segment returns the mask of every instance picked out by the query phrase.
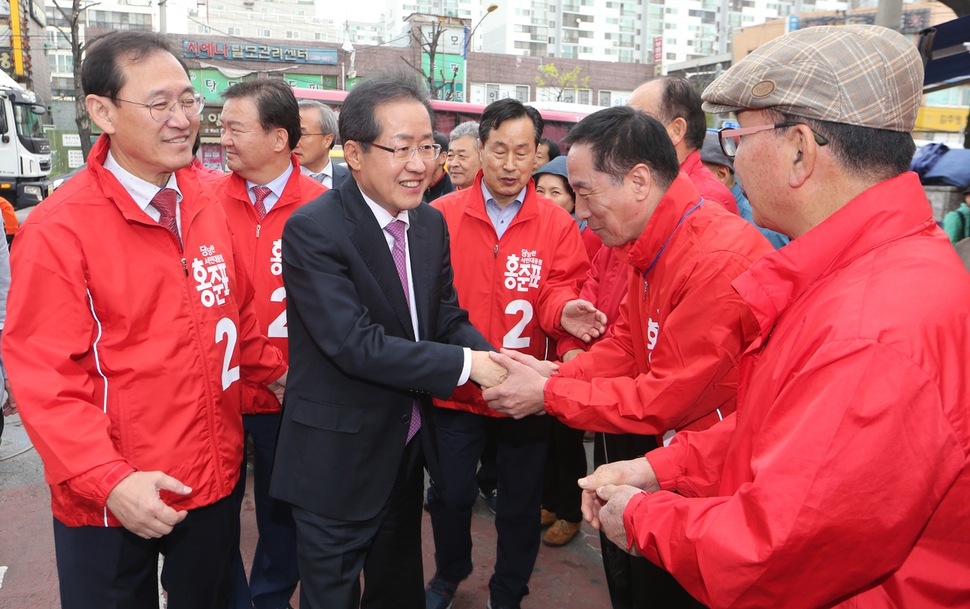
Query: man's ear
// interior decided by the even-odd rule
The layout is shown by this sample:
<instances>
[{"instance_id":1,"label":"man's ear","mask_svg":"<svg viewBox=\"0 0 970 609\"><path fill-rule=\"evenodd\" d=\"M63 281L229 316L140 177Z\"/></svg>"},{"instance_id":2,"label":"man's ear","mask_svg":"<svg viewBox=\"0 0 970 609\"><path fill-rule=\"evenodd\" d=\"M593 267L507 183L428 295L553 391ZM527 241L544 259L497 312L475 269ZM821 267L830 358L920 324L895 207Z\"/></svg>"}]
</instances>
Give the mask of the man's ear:
<instances>
[{"instance_id":1,"label":"man's ear","mask_svg":"<svg viewBox=\"0 0 970 609\"><path fill-rule=\"evenodd\" d=\"M633 190L636 200L642 201L647 199L651 191L654 184L651 171L647 165L640 163L633 167L627 175L627 179Z\"/></svg>"},{"instance_id":2,"label":"man's ear","mask_svg":"<svg viewBox=\"0 0 970 609\"><path fill-rule=\"evenodd\" d=\"M278 153L289 148L289 134L287 130L283 128L278 128L274 130L275 132L275 136L273 144L273 150Z\"/></svg>"},{"instance_id":3,"label":"man's ear","mask_svg":"<svg viewBox=\"0 0 970 609\"><path fill-rule=\"evenodd\" d=\"M347 165L351 170L360 172L362 164L363 151L359 142L352 140L343 143L344 159Z\"/></svg>"},{"instance_id":4,"label":"man's ear","mask_svg":"<svg viewBox=\"0 0 970 609\"><path fill-rule=\"evenodd\" d=\"M789 133L788 141L790 146L791 169L789 183L792 188L802 187L815 171L821 148L815 140L814 134L808 126L803 124L799 124L792 127Z\"/></svg>"},{"instance_id":5,"label":"man's ear","mask_svg":"<svg viewBox=\"0 0 970 609\"><path fill-rule=\"evenodd\" d=\"M681 117L677 117L668 123L665 127L672 142L676 148L684 139L686 135L687 125L686 120Z\"/></svg>"},{"instance_id":6,"label":"man's ear","mask_svg":"<svg viewBox=\"0 0 970 609\"><path fill-rule=\"evenodd\" d=\"M109 98L97 95L90 94L85 97L85 104L88 114L98 127L105 133L112 135L116 132L116 114L117 108Z\"/></svg>"}]
</instances>

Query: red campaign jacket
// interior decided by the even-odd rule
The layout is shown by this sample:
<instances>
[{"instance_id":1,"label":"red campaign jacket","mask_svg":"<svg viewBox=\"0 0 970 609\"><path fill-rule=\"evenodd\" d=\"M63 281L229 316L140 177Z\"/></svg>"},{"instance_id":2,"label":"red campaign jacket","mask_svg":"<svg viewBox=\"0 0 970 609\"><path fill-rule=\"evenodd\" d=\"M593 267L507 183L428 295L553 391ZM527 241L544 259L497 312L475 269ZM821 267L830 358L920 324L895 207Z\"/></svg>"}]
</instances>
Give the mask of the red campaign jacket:
<instances>
[{"instance_id":1,"label":"red campaign jacket","mask_svg":"<svg viewBox=\"0 0 970 609\"><path fill-rule=\"evenodd\" d=\"M623 513L629 538L647 558L669 570L692 595L711 608L783 607L790 609L833 607L860 609L970 607L970 519L966 510L970 503L970 376L970 277L932 216L916 174L906 173L870 188L808 233L759 261L734 284L758 320L760 337L742 358L737 414L704 432L679 434L668 447L647 454L664 491L636 496Z\"/></svg>"},{"instance_id":2,"label":"red campaign jacket","mask_svg":"<svg viewBox=\"0 0 970 609\"><path fill-rule=\"evenodd\" d=\"M282 276L281 239L284 224L295 209L321 195L327 189L315 180L301 173L297 157L291 154L293 170L280 198L260 222L247 192L245 180L234 173L228 174L213 185L224 208L236 240L238 257L245 265L255 291L254 300L259 330L265 336L280 350L288 362L285 291ZM280 412L280 402L265 384L243 379L242 414L265 414Z\"/></svg>"},{"instance_id":3,"label":"red campaign jacket","mask_svg":"<svg viewBox=\"0 0 970 609\"><path fill-rule=\"evenodd\" d=\"M487 214L481 188L482 171L473 186L437 199L432 205L443 212L451 238L454 282L461 306L469 311L470 322L497 348L514 349L542 359L554 358L555 341L565 333L559 325L564 304L578 297L579 287L589 267L589 261L574 219L564 210L536 193L533 181L529 180L525 202L499 241ZM449 401L434 400L436 405L496 417L503 416L488 407L478 388L469 382L456 390Z\"/></svg>"},{"instance_id":4,"label":"red campaign jacket","mask_svg":"<svg viewBox=\"0 0 970 609\"><path fill-rule=\"evenodd\" d=\"M87 167L34 210L18 232L18 247L12 255L12 276L3 341L4 360L26 429L45 464L45 479L51 486L53 516L68 526L119 526L105 505L109 492L132 471L162 471L194 489L186 497L162 491L162 499L178 511L208 505L230 493L238 477L243 447L239 377L270 383L286 371L282 356L258 331L249 280L236 256L225 214L208 187L201 184L190 167L175 172L183 198L180 207L183 251L173 235L146 215L103 164L108 150L108 137L104 134L91 151Z\"/></svg>"},{"instance_id":5,"label":"red campaign jacket","mask_svg":"<svg viewBox=\"0 0 970 609\"><path fill-rule=\"evenodd\" d=\"M604 246L598 250L591 260L591 267L583 284L579 297L590 302L607 316L607 329L601 336L588 344L570 334L564 334L557 343L557 355L560 359L566 352L577 349L585 351L611 334L610 330L619 318L620 304L627 291L627 273L629 266L626 262L616 255L614 248Z\"/></svg>"},{"instance_id":6,"label":"red campaign jacket","mask_svg":"<svg viewBox=\"0 0 970 609\"><path fill-rule=\"evenodd\" d=\"M687 176L681 172L663 197L640 237L634 243L614 248L616 255L627 262L627 296L620 307L620 318L612 329L612 336L561 366L559 375L553 375L545 385L545 410L571 427L609 433L664 434L674 430L707 428L735 409L737 378L736 364L742 352L757 335L757 322L730 283L773 247L754 226L717 205L703 202Z\"/></svg>"},{"instance_id":7,"label":"red campaign jacket","mask_svg":"<svg viewBox=\"0 0 970 609\"><path fill-rule=\"evenodd\" d=\"M717 202L736 215L740 215L736 200L734 196L701 161L700 152L695 150L685 159L680 168L690 179L703 199Z\"/></svg>"}]
</instances>

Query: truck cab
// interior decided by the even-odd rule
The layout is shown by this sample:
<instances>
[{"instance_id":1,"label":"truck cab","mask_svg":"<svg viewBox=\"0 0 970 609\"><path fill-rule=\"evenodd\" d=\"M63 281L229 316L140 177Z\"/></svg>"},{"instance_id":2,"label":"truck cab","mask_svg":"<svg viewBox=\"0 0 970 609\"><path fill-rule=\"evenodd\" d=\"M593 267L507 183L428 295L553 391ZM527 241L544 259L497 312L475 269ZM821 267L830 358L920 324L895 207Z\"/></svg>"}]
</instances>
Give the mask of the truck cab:
<instances>
[{"instance_id":1,"label":"truck cab","mask_svg":"<svg viewBox=\"0 0 970 609\"><path fill-rule=\"evenodd\" d=\"M47 196L50 183L49 176L51 172L51 148L42 126L41 118L47 110L34 93L21 88L0 85L0 195L9 200L16 209L34 206Z\"/></svg>"}]
</instances>

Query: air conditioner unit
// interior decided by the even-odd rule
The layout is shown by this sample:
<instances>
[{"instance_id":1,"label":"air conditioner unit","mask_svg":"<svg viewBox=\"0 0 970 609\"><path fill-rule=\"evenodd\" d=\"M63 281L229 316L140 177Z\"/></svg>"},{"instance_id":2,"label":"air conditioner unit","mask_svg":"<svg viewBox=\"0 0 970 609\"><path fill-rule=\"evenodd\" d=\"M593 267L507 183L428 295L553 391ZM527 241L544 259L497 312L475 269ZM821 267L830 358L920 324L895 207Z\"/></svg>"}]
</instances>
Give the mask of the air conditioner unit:
<instances>
[{"instance_id":1,"label":"air conditioner unit","mask_svg":"<svg viewBox=\"0 0 970 609\"><path fill-rule=\"evenodd\" d=\"M529 49L524 49L523 51L523 55L526 56L530 56L531 54L531 50Z\"/></svg>"}]
</instances>

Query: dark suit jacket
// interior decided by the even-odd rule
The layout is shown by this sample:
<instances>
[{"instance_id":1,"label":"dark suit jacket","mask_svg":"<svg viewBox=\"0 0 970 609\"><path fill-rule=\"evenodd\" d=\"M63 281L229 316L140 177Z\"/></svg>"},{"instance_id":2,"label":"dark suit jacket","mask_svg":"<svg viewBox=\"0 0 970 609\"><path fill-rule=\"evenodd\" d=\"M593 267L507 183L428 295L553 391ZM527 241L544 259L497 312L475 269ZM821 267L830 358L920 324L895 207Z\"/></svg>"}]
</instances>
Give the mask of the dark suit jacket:
<instances>
[{"instance_id":1,"label":"dark suit jacket","mask_svg":"<svg viewBox=\"0 0 970 609\"><path fill-rule=\"evenodd\" d=\"M355 521L373 518L387 501L400 466L415 398L421 405L423 422L420 434L432 476L436 474L431 397L447 398L454 390L463 365L462 345L485 351L492 347L469 322L467 312L460 308L452 281L448 232L442 214L426 204L409 211L409 251L420 338L415 341L407 302L384 234L352 178L294 212L284 228L282 249L284 285L286 289L290 366L270 494L325 517Z\"/></svg>"},{"instance_id":2,"label":"dark suit jacket","mask_svg":"<svg viewBox=\"0 0 970 609\"><path fill-rule=\"evenodd\" d=\"M332 184L333 189L339 189L344 182L351 179L351 174L349 168L341 164L339 164L333 159L331 159L332 167Z\"/></svg>"}]
</instances>

